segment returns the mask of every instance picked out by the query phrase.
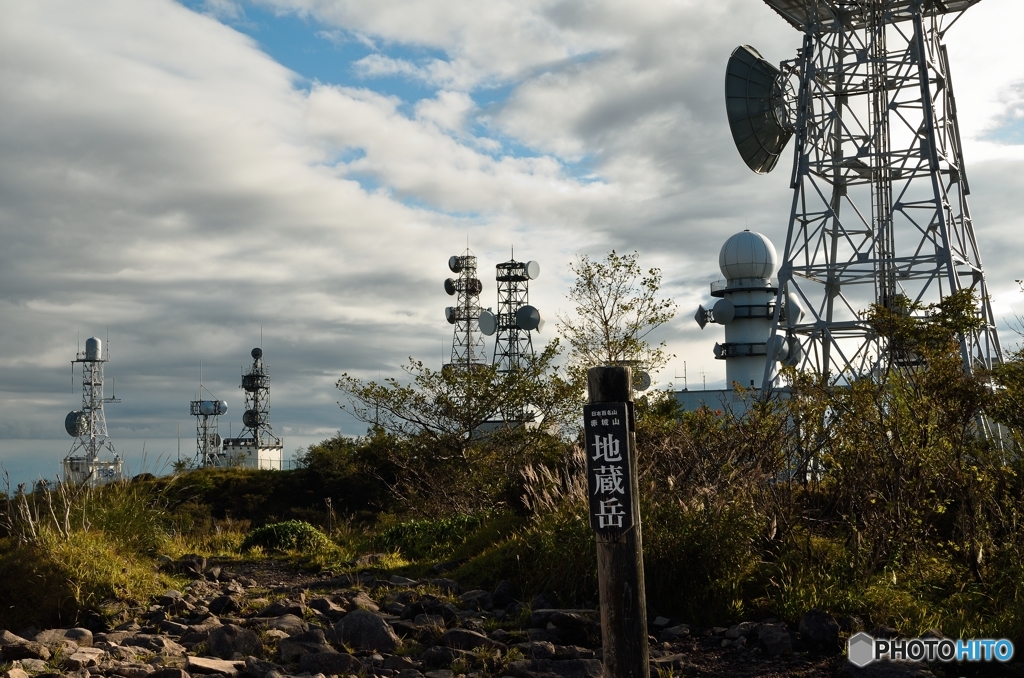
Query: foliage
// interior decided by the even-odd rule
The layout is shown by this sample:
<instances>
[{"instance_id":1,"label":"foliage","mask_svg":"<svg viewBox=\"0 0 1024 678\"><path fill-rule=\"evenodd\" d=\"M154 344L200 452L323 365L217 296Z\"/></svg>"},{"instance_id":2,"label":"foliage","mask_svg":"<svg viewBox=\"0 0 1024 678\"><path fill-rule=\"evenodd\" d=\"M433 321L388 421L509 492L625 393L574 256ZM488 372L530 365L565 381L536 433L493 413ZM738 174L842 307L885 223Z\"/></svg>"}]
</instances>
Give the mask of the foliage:
<instances>
[{"instance_id":1,"label":"foliage","mask_svg":"<svg viewBox=\"0 0 1024 678\"><path fill-rule=\"evenodd\" d=\"M306 522L297 520L283 522L266 525L254 530L245 538L240 547L241 551L245 552L251 550L255 547L260 547L267 551L297 552L309 555L317 555L336 551L337 547L318 529Z\"/></svg>"},{"instance_id":2,"label":"foliage","mask_svg":"<svg viewBox=\"0 0 1024 678\"><path fill-rule=\"evenodd\" d=\"M627 363L652 374L663 366L671 356L666 353L664 341L656 347L650 347L647 338L651 332L671 319L676 312L676 303L670 299L658 299L661 277L660 269L652 268L644 272L638 263L639 253L619 254L612 250L603 261L595 261L584 255L569 267L577 277L567 296L575 306L575 317L559 316L559 329L569 345L569 372L576 384L584 384L587 369L595 366Z\"/></svg>"}]
</instances>

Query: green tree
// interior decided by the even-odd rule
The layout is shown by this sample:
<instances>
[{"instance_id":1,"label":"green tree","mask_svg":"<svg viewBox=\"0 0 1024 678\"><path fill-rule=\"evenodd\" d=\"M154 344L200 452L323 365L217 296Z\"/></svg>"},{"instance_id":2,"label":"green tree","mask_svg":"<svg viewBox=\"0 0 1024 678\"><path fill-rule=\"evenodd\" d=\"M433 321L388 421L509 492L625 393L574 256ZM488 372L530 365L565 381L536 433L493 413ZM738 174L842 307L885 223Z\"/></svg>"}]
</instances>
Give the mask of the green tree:
<instances>
[{"instance_id":1,"label":"green tree","mask_svg":"<svg viewBox=\"0 0 1024 678\"><path fill-rule=\"evenodd\" d=\"M652 347L647 339L651 332L675 316L677 306L671 298L659 298L662 272L658 268L640 269L638 252L623 255L612 250L603 261L595 261L584 255L569 266L577 278L567 296L575 305L575 316L559 316L559 331L569 344L568 371L576 384L583 384L587 369L594 366L626 363L652 374L665 365L670 357L665 348L665 343Z\"/></svg>"}]
</instances>

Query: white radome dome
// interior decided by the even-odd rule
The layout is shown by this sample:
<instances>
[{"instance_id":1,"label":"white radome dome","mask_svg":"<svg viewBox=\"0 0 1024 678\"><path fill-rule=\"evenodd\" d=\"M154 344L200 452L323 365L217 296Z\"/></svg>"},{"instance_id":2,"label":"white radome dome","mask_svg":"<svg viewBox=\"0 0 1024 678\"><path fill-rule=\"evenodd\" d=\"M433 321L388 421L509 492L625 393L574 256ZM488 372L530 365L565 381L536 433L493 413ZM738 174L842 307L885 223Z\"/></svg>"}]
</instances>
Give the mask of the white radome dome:
<instances>
[{"instance_id":1,"label":"white radome dome","mask_svg":"<svg viewBox=\"0 0 1024 678\"><path fill-rule=\"evenodd\" d=\"M724 243L719 256L720 270L727 280L752 279L769 279L775 271L778 258L775 248L771 241L762 234L746 230L732 236Z\"/></svg>"}]
</instances>

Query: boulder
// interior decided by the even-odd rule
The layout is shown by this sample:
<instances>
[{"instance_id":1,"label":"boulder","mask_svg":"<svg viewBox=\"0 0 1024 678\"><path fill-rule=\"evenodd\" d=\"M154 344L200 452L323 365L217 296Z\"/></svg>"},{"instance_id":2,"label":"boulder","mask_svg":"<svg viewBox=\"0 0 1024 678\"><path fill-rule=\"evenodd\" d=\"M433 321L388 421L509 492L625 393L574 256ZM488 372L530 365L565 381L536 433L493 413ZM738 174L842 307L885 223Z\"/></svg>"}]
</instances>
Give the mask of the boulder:
<instances>
[{"instance_id":1,"label":"boulder","mask_svg":"<svg viewBox=\"0 0 1024 678\"><path fill-rule=\"evenodd\" d=\"M804 640L827 649L838 649L840 627L838 623L831 615L819 610L811 610L804 614L800 621L798 630Z\"/></svg>"},{"instance_id":2,"label":"boulder","mask_svg":"<svg viewBox=\"0 0 1024 678\"><path fill-rule=\"evenodd\" d=\"M230 678L235 678L244 670L246 665L244 661L235 661L218 659L203 657L196 657L188 656L185 669L192 674L221 674Z\"/></svg>"},{"instance_id":3,"label":"boulder","mask_svg":"<svg viewBox=\"0 0 1024 678\"><path fill-rule=\"evenodd\" d=\"M3 678L30 678L29 674L21 668L16 668L16 667L2 673Z\"/></svg>"},{"instance_id":4,"label":"boulder","mask_svg":"<svg viewBox=\"0 0 1024 678\"><path fill-rule=\"evenodd\" d=\"M361 673L364 669L361 662L354 656L334 651L330 652L320 652L303 654L299 658L300 670L312 674L337 675L342 676Z\"/></svg>"},{"instance_id":5,"label":"boulder","mask_svg":"<svg viewBox=\"0 0 1024 678\"><path fill-rule=\"evenodd\" d=\"M290 635L294 635L308 630L308 625L300 617L289 614L277 617L273 617L266 620L267 629L275 629L286 632Z\"/></svg>"},{"instance_id":6,"label":"boulder","mask_svg":"<svg viewBox=\"0 0 1024 678\"><path fill-rule=\"evenodd\" d=\"M793 648L792 643L792 639L788 630L784 624L764 624L759 628L758 639L761 646L769 656L775 656L792 653Z\"/></svg>"},{"instance_id":7,"label":"boulder","mask_svg":"<svg viewBox=\"0 0 1024 678\"><path fill-rule=\"evenodd\" d=\"M355 594L348 597L350 603L355 607L373 612L379 612L379 607L364 591L360 591Z\"/></svg>"},{"instance_id":8,"label":"boulder","mask_svg":"<svg viewBox=\"0 0 1024 678\"><path fill-rule=\"evenodd\" d=\"M309 631L280 640L278 647L279 654L282 661L292 661L306 654L319 654L334 653L338 652L328 645L324 632L319 628L313 628Z\"/></svg>"},{"instance_id":9,"label":"boulder","mask_svg":"<svg viewBox=\"0 0 1024 678\"><path fill-rule=\"evenodd\" d=\"M287 673L285 669L277 664L261 660L251 656L246 658L244 672L248 675L254 678L265 678L271 671L281 674Z\"/></svg>"},{"instance_id":10,"label":"boulder","mask_svg":"<svg viewBox=\"0 0 1024 678\"><path fill-rule=\"evenodd\" d=\"M210 654L221 659L231 659L236 655L261 657L263 653L263 646L261 638L254 631L232 624L227 624L212 629L209 633L208 641Z\"/></svg>"},{"instance_id":11,"label":"boulder","mask_svg":"<svg viewBox=\"0 0 1024 678\"><path fill-rule=\"evenodd\" d=\"M5 661L9 661L33 659L45 661L50 659L51 653L49 649L41 643L33 641L26 641L24 640L20 643L12 643L3 646L2 653Z\"/></svg>"},{"instance_id":12,"label":"boulder","mask_svg":"<svg viewBox=\"0 0 1024 678\"><path fill-rule=\"evenodd\" d=\"M70 641L81 647L91 647L93 643L93 633L87 629L83 628L73 628L71 629L52 629L43 631L36 635L34 640L48 646L52 644L56 647L62 647L64 641Z\"/></svg>"},{"instance_id":13,"label":"boulder","mask_svg":"<svg viewBox=\"0 0 1024 678\"><path fill-rule=\"evenodd\" d=\"M433 646L424 651L421 657L425 668L430 669L437 669L451 666L455 659L455 654L451 649L441 646Z\"/></svg>"},{"instance_id":14,"label":"boulder","mask_svg":"<svg viewBox=\"0 0 1024 678\"><path fill-rule=\"evenodd\" d=\"M334 630L339 641L345 645L363 651L372 651L392 653L397 649L401 642L391 627L381 618L372 612L360 608L349 613L335 625Z\"/></svg>"},{"instance_id":15,"label":"boulder","mask_svg":"<svg viewBox=\"0 0 1024 678\"><path fill-rule=\"evenodd\" d=\"M18 636L6 630L0 630L0 647L4 647L15 644L22 644L29 642L28 639Z\"/></svg>"},{"instance_id":16,"label":"boulder","mask_svg":"<svg viewBox=\"0 0 1024 678\"><path fill-rule=\"evenodd\" d=\"M596 659L576 659L574 660L522 660L512 662L509 668L509 673L518 678L545 678L557 676L563 678L603 678L603 665L601 661Z\"/></svg>"},{"instance_id":17,"label":"boulder","mask_svg":"<svg viewBox=\"0 0 1024 678\"><path fill-rule=\"evenodd\" d=\"M663 630L659 637L662 642L671 642L688 637L691 633L691 627L685 624L681 624Z\"/></svg>"},{"instance_id":18,"label":"boulder","mask_svg":"<svg viewBox=\"0 0 1024 678\"><path fill-rule=\"evenodd\" d=\"M555 647L551 642L539 641L528 641L530 642L520 643L513 646L519 650L526 659L552 659L555 655Z\"/></svg>"},{"instance_id":19,"label":"boulder","mask_svg":"<svg viewBox=\"0 0 1024 678\"><path fill-rule=\"evenodd\" d=\"M384 661L383 668L390 670L395 670L400 671L408 669L414 669L418 670L421 666L419 663L406 656L398 655L392 655Z\"/></svg>"},{"instance_id":20,"label":"boulder","mask_svg":"<svg viewBox=\"0 0 1024 678\"><path fill-rule=\"evenodd\" d=\"M64 658L63 663L64 668L69 671L75 671L86 668L98 666L106 655L105 651L99 648L79 648L77 651Z\"/></svg>"},{"instance_id":21,"label":"boulder","mask_svg":"<svg viewBox=\"0 0 1024 678\"><path fill-rule=\"evenodd\" d=\"M234 597L227 595L223 595L213 599L209 604L208 608L210 612L216 615L227 614L232 614L240 612L242 608L238 602Z\"/></svg>"},{"instance_id":22,"label":"boulder","mask_svg":"<svg viewBox=\"0 0 1024 678\"><path fill-rule=\"evenodd\" d=\"M515 602L514 589L510 582L502 579L497 585L495 589L491 594L491 599L494 607L503 609Z\"/></svg>"},{"instance_id":23,"label":"boulder","mask_svg":"<svg viewBox=\"0 0 1024 678\"><path fill-rule=\"evenodd\" d=\"M185 648L179 644L163 636L147 634L139 634L123 639L122 644L128 646L140 647L155 653L170 656L184 656L186 652Z\"/></svg>"},{"instance_id":24,"label":"boulder","mask_svg":"<svg viewBox=\"0 0 1024 678\"><path fill-rule=\"evenodd\" d=\"M257 617L278 617L286 615L292 615L298 617L302 617L305 613L305 605L301 602L289 599L285 599L272 603L258 612Z\"/></svg>"},{"instance_id":25,"label":"boulder","mask_svg":"<svg viewBox=\"0 0 1024 678\"><path fill-rule=\"evenodd\" d=\"M490 611L494 607L490 593L483 590L473 590L465 593L460 596L460 601L469 609L473 610Z\"/></svg>"}]
</instances>

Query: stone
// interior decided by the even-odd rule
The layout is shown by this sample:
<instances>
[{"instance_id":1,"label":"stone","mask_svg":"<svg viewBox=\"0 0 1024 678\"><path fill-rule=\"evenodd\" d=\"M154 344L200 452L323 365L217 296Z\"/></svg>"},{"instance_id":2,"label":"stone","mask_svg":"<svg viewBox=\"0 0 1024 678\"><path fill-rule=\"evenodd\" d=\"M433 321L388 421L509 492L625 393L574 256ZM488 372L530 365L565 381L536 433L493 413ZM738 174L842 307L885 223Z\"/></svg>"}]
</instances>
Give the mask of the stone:
<instances>
[{"instance_id":1,"label":"stone","mask_svg":"<svg viewBox=\"0 0 1024 678\"><path fill-rule=\"evenodd\" d=\"M792 639L788 630L784 624L765 624L760 627L758 635L758 641L767 654L771 656L775 656L792 653L793 648L792 643Z\"/></svg>"},{"instance_id":2,"label":"stone","mask_svg":"<svg viewBox=\"0 0 1024 678\"><path fill-rule=\"evenodd\" d=\"M267 619L267 627L270 629L275 629L283 631L290 635L294 635L308 630L308 625L300 617L289 614Z\"/></svg>"},{"instance_id":3,"label":"stone","mask_svg":"<svg viewBox=\"0 0 1024 678\"><path fill-rule=\"evenodd\" d=\"M491 599L494 607L503 609L515 602L514 589L511 583L506 580L502 580L497 585L491 595Z\"/></svg>"},{"instance_id":4,"label":"stone","mask_svg":"<svg viewBox=\"0 0 1024 678\"><path fill-rule=\"evenodd\" d=\"M838 623L831 615L819 610L810 610L801 617L798 630L803 639L826 649L838 649L840 628Z\"/></svg>"},{"instance_id":5,"label":"stone","mask_svg":"<svg viewBox=\"0 0 1024 678\"><path fill-rule=\"evenodd\" d=\"M70 671L74 671L99 665L107 653L103 650L98 648L79 648L77 652L65 657L62 663L65 669Z\"/></svg>"},{"instance_id":6,"label":"stone","mask_svg":"<svg viewBox=\"0 0 1024 678\"><path fill-rule=\"evenodd\" d=\"M424 651L421 656L425 668L434 669L449 667L455 659L455 655L453 651L447 647L437 646L433 646Z\"/></svg>"},{"instance_id":7,"label":"stone","mask_svg":"<svg viewBox=\"0 0 1024 678\"><path fill-rule=\"evenodd\" d=\"M528 659L552 659L555 655L555 647L551 642L539 641L528 641L530 642L520 643L512 646L520 650L524 657Z\"/></svg>"},{"instance_id":8,"label":"stone","mask_svg":"<svg viewBox=\"0 0 1024 678\"><path fill-rule=\"evenodd\" d=\"M381 618L372 612L361 609L356 609L349 613L335 625L334 630L339 641L346 646L362 651L374 651L392 653L397 649L401 642L391 627Z\"/></svg>"},{"instance_id":9,"label":"stone","mask_svg":"<svg viewBox=\"0 0 1024 678\"><path fill-rule=\"evenodd\" d=\"M589 618L579 613L558 611L550 617L549 623L555 627L559 636L566 644L579 645L588 645L592 643L595 637L599 636L597 623Z\"/></svg>"},{"instance_id":10,"label":"stone","mask_svg":"<svg viewBox=\"0 0 1024 678\"><path fill-rule=\"evenodd\" d=\"M218 673L231 678L237 677L245 668L245 661L239 661L227 660L202 657L194 657L190 656L187 658L186 669L190 674L213 674Z\"/></svg>"},{"instance_id":11,"label":"stone","mask_svg":"<svg viewBox=\"0 0 1024 678\"><path fill-rule=\"evenodd\" d=\"M226 614L231 614L240 612L242 608L236 599L228 595L223 595L213 599L209 604L208 608L210 612L217 615Z\"/></svg>"},{"instance_id":12,"label":"stone","mask_svg":"<svg viewBox=\"0 0 1024 678\"><path fill-rule=\"evenodd\" d=\"M54 645L53 649L62 646L64 641L70 641L81 647L92 647L94 638L92 632L84 628L74 628L70 629L52 629L43 631L36 635L34 640L48 646Z\"/></svg>"},{"instance_id":13,"label":"stone","mask_svg":"<svg viewBox=\"0 0 1024 678\"><path fill-rule=\"evenodd\" d=\"M313 599L308 602L308 607L323 614L333 621L339 620L345 613L345 609L336 604L334 601L326 597L319 597Z\"/></svg>"},{"instance_id":14,"label":"stone","mask_svg":"<svg viewBox=\"0 0 1024 678\"><path fill-rule=\"evenodd\" d=\"M265 678L269 672L274 672L283 674L287 671L277 664L261 660L251 656L246 658L245 663L245 673L255 678Z\"/></svg>"},{"instance_id":15,"label":"stone","mask_svg":"<svg viewBox=\"0 0 1024 678\"><path fill-rule=\"evenodd\" d=\"M123 645L138 647L148 650L155 653L171 656L182 656L186 654L185 648L179 644L163 636L147 634L137 634L122 641Z\"/></svg>"},{"instance_id":16,"label":"stone","mask_svg":"<svg viewBox=\"0 0 1024 678\"><path fill-rule=\"evenodd\" d=\"M428 671L424 674L426 678L453 678L453 671L446 669L438 669L436 670Z\"/></svg>"},{"instance_id":17,"label":"stone","mask_svg":"<svg viewBox=\"0 0 1024 678\"><path fill-rule=\"evenodd\" d=\"M419 669L421 665L408 657L400 655L392 655L384 661L383 668L387 669L400 671L408 669Z\"/></svg>"},{"instance_id":18,"label":"stone","mask_svg":"<svg viewBox=\"0 0 1024 678\"><path fill-rule=\"evenodd\" d=\"M263 653L263 646L261 638L254 631L231 624L226 624L215 628L209 632L208 642L210 654L221 659L230 659L237 654L244 656L252 656L261 657Z\"/></svg>"},{"instance_id":19,"label":"stone","mask_svg":"<svg viewBox=\"0 0 1024 678\"><path fill-rule=\"evenodd\" d=\"M388 581L391 585L405 587L414 586L418 585L418 581L411 579L398 575L392 575Z\"/></svg>"},{"instance_id":20,"label":"stone","mask_svg":"<svg viewBox=\"0 0 1024 678\"><path fill-rule=\"evenodd\" d=\"M6 630L0 630L0 647L4 647L15 644L23 644L29 642L28 639L18 636Z\"/></svg>"},{"instance_id":21,"label":"stone","mask_svg":"<svg viewBox=\"0 0 1024 678\"><path fill-rule=\"evenodd\" d=\"M272 603L257 613L257 617L278 617L286 615L301 617L305 614L305 605L297 601L289 599L284 599L279 601Z\"/></svg>"},{"instance_id":22,"label":"stone","mask_svg":"<svg viewBox=\"0 0 1024 678\"><path fill-rule=\"evenodd\" d=\"M334 651L330 652L320 652L303 654L299 658L299 666L302 671L310 673L319 673L327 675L344 675L360 673L363 669L362 663L354 656Z\"/></svg>"},{"instance_id":23,"label":"stone","mask_svg":"<svg viewBox=\"0 0 1024 678\"><path fill-rule=\"evenodd\" d=\"M203 579L206 565L206 561L205 557L195 554L188 554L183 556L173 564L172 569L192 579Z\"/></svg>"},{"instance_id":24,"label":"stone","mask_svg":"<svg viewBox=\"0 0 1024 678\"><path fill-rule=\"evenodd\" d=\"M404 669L395 674L394 678L420 678L424 675L418 670L409 668L411 669Z\"/></svg>"},{"instance_id":25,"label":"stone","mask_svg":"<svg viewBox=\"0 0 1024 678\"><path fill-rule=\"evenodd\" d=\"M472 610L477 610L488 611L492 610L494 606L489 592L482 590L473 590L465 593L460 596L460 601L468 608Z\"/></svg>"},{"instance_id":26,"label":"stone","mask_svg":"<svg viewBox=\"0 0 1024 678\"><path fill-rule=\"evenodd\" d=\"M149 678L191 678L191 676L184 670L180 668L170 667L162 667L149 674Z\"/></svg>"},{"instance_id":27,"label":"stone","mask_svg":"<svg viewBox=\"0 0 1024 678\"><path fill-rule=\"evenodd\" d=\"M28 658L20 661L21 667L30 673L35 674L46 672L48 669L46 662L42 660L33 658Z\"/></svg>"},{"instance_id":28,"label":"stone","mask_svg":"<svg viewBox=\"0 0 1024 678\"><path fill-rule=\"evenodd\" d=\"M50 659L51 653L49 649L41 643L33 641L22 640L22 643L12 643L3 646L2 652L5 661L9 661L33 659L45 661Z\"/></svg>"},{"instance_id":29,"label":"stone","mask_svg":"<svg viewBox=\"0 0 1024 678\"><path fill-rule=\"evenodd\" d=\"M20 668L12 668L2 674L3 678L30 678L27 672Z\"/></svg>"},{"instance_id":30,"label":"stone","mask_svg":"<svg viewBox=\"0 0 1024 678\"><path fill-rule=\"evenodd\" d=\"M601 661L596 659L576 659L574 660L523 660L511 662L508 673L519 678L546 678L550 676L559 676L563 678L603 678L603 666Z\"/></svg>"},{"instance_id":31,"label":"stone","mask_svg":"<svg viewBox=\"0 0 1024 678\"><path fill-rule=\"evenodd\" d=\"M534 597L530 605L531 610L552 609L553 606L547 597L542 593Z\"/></svg>"},{"instance_id":32,"label":"stone","mask_svg":"<svg viewBox=\"0 0 1024 678\"><path fill-rule=\"evenodd\" d=\"M681 624L663 630L659 636L659 639L663 642L670 642L688 637L691 633L691 628L685 624Z\"/></svg>"},{"instance_id":33,"label":"stone","mask_svg":"<svg viewBox=\"0 0 1024 678\"><path fill-rule=\"evenodd\" d=\"M438 641L438 644L462 650L474 650L481 647L485 648L506 649L505 645L486 636L478 632L462 628L455 628L445 632Z\"/></svg>"},{"instance_id":34,"label":"stone","mask_svg":"<svg viewBox=\"0 0 1024 678\"><path fill-rule=\"evenodd\" d=\"M443 591L453 595L457 595L462 591L459 583L451 579L443 578L435 578L429 580L428 583L433 586L437 587Z\"/></svg>"},{"instance_id":35,"label":"stone","mask_svg":"<svg viewBox=\"0 0 1024 678\"><path fill-rule=\"evenodd\" d=\"M117 665L110 669L109 673L127 678L147 678L155 670L153 666L149 664L134 663L123 664Z\"/></svg>"},{"instance_id":36,"label":"stone","mask_svg":"<svg viewBox=\"0 0 1024 678\"><path fill-rule=\"evenodd\" d=\"M365 592L360 591L348 598L352 605L360 609L375 612L379 612L379 607Z\"/></svg>"},{"instance_id":37,"label":"stone","mask_svg":"<svg viewBox=\"0 0 1024 678\"><path fill-rule=\"evenodd\" d=\"M387 554L377 553L372 554L366 554L357 558L355 562L356 566L362 568L369 567L380 564L387 558Z\"/></svg>"},{"instance_id":38,"label":"stone","mask_svg":"<svg viewBox=\"0 0 1024 678\"><path fill-rule=\"evenodd\" d=\"M292 661L306 654L315 653L334 653L338 652L328 645L323 629L313 628L308 631L280 640L278 647L278 651L282 661Z\"/></svg>"}]
</instances>

